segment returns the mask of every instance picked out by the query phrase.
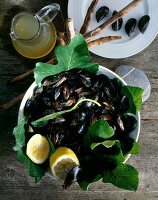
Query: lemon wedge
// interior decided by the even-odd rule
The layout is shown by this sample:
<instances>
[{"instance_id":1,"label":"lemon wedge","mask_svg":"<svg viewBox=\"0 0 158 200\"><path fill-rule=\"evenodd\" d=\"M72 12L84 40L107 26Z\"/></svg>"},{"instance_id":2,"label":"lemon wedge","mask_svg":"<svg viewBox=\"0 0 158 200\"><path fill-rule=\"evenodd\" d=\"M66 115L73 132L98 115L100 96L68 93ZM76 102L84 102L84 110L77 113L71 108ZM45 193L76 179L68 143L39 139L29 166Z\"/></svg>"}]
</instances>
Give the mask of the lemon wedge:
<instances>
[{"instance_id":1,"label":"lemon wedge","mask_svg":"<svg viewBox=\"0 0 158 200\"><path fill-rule=\"evenodd\" d=\"M78 165L79 165L79 161L76 155L71 149L64 147L60 147L51 155L50 160L50 168L53 176L59 179L65 180L63 179L65 179L68 172L74 167Z\"/></svg>"},{"instance_id":2,"label":"lemon wedge","mask_svg":"<svg viewBox=\"0 0 158 200\"><path fill-rule=\"evenodd\" d=\"M35 163L37 164L41 164L45 162L48 157L50 148L49 145L49 143L45 137L39 134L36 134L32 136L28 142L27 145L26 153L29 158Z\"/></svg>"}]
</instances>

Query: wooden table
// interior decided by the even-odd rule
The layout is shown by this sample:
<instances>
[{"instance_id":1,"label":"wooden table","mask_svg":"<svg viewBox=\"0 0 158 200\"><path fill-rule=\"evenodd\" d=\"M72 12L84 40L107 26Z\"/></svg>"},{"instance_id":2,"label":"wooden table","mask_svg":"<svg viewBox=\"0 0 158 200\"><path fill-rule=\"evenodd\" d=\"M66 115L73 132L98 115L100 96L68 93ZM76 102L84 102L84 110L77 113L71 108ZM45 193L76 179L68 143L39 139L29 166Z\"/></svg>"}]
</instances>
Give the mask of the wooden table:
<instances>
[{"instance_id":1,"label":"wooden table","mask_svg":"<svg viewBox=\"0 0 158 200\"><path fill-rule=\"evenodd\" d=\"M135 56L126 59L114 60L99 57L95 55L92 55L93 60L106 67L113 70L117 67L123 64L132 65L145 72L149 79L152 87L151 96L143 105L141 113L141 130L139 140L141 147L141 154L137 156L132 156L128 161L128 163L133 165L140 173L140 182L138 192L131 192L119 189L116 188L110 185L105 185L101 182L91 185L88 192L81 191L78 185L74 185L67 191L63 190L60 182L56 182L46 175L41 181L41 182L35 185L32 178L28 177L26 168L17 161L15 153L12 149L15 141L11 131L16 124L19 104L8 110L1 110L0 113L0 199L3 200L42 200L46 199L61 200L69 199L100 200L126 200L153 200L158 199L158 36L151 45L142 52ZM6 85L7 81L17 75L34 67L34 62L19 56L12 47L9 37L10 18L18 11L21 6L30 10L36 12L46 4L52 3L52 0L42 0L38 1L32 0L4 0L0 2L0 103L7 102L27 89L34 79L31 76L24 80L13 85ZM67 0L58 0L61 6L65 18L66 18L67 8ZM55 23L58 29L60 29L58 21L59 16Z\"/></svg>"}]
</instances>

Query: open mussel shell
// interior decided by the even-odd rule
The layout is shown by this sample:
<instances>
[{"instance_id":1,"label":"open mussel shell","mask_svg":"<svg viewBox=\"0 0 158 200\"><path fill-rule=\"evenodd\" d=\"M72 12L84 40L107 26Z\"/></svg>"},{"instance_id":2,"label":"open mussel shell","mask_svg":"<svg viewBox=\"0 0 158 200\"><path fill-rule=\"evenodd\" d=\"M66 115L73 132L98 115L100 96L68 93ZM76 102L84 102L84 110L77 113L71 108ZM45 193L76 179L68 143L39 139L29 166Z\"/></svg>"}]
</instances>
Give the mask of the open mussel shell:
<instances>
[{"instance_id":1,"label":"open mussel shell","mask_svg":"<svg viewBox=\"0 0 158 200\"><path fill-rule=\"evenodd\" d=\"M103 6L99 8L96 13L96 19L98 23L104 18L106 17L109 12L109 8L105 6Z\"/></svg>"},{"instance_id":2,"label":"open mussel shell","mask_svg":"<svg viewBox=\"0 0 158 200\"><path fill-rule=\"evenodd\" d=\"M123 22L123 18L120 18L120 19L116 21L112 24L112 28L114 31L118 31L122 28ZM117 14L117 12L115 9L112 15L113 16Z\"/></svg>"},{"instance_id":3,"label":"open mussel shell","mask_svg":"<svg viewBox=\"0 0 158 200\"><path fill-rule=\"evenodd\" d=\"M150 18L148 15L143 15L145 16L141 17L138 23L138 27L140 31L140 32L144 34L144 33L146 30L149 24Z\"/></svg>"},{"instance_id":4,"label":"open mussel shell","mask_svg":"<svg viewBox=\"0 0 158 200\"><path fill-rule=\"evenodd\" d=\"M136 27L137 21L135 18L132 18L128 20L125 26L125 30L128 36L130 37L134 32Z\"/></svg>"}]
</instances>

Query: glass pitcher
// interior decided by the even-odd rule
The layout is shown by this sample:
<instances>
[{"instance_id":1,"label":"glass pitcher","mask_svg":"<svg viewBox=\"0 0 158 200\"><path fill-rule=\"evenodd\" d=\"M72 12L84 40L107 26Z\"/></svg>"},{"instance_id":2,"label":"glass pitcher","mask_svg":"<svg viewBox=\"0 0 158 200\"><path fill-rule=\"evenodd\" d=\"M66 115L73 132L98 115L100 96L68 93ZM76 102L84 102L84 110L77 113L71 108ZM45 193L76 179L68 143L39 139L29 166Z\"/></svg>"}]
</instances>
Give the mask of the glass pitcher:
<instances>
[{"instance_id":1,"label":"glass pitcher","mask_svg":"<svg viewBox=\"0 0 158 200\"><path fill-rule=\"evenodd\" d=\"M38 13L34 14L29 12L21 12L15 16L12 20L11 27L10 35L13 45L18 52L25 57L33 59L41 58L45 56L51 52L55 45L57 36L56 35L56 30L52 22L52 21L58 13L60 10L60 5L56 3L53 3L41 9Z\"/></svg>"}]
</instances>

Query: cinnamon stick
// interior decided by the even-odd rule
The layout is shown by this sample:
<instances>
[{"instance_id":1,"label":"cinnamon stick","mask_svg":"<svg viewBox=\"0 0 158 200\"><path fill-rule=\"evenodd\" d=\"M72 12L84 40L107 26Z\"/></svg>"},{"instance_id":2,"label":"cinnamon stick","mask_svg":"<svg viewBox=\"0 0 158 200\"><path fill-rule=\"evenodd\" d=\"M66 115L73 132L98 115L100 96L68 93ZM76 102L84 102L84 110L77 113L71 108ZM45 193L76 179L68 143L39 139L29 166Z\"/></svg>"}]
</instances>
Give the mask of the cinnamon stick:
<instances>
[{"instance_id":1,"label":"cinnamon stick","mask_svg":"<svg viewBox=\"0 0 158 200\"><path fill-rule=\"evenodd\" d=\"M57 64L57 60L56 57L53 57L52 59L46 62L46 63L50 64L54 64L52 65Z\"/></svg>"},{"instance_id":2,"label":"cinnamon stick","mask_svg":"<svg viewBox=\"0 0 158 200\"><path fill-rule=\"evenodd\" d=\"M115 40L122 39L122 37L120 36L109 36L105 37L102 37L98 39L88 42L88 46L89 48L92 47L103 44L104 43L109 42Z\"/></svg>"},{"instance_id":3,"label":"cinnamon stick","mask_svg":"<svg viewBox=\"0 0 158 200\"><path fill-rule=\"evenodd\" d=\"M7 82L7 84L11 84L22 80L29 76L29 75L33 74L33 69L32 69L30 70L29 70L26 72L22 74L15 77ZM53 58L46 63L50 64L56 64L57 61L56 58Z\"/></svg>"},{"instance_id":4,"label":"cinnamon stick","mask_svg":"<svg viewBox=\"0 0 158 200\"><path fill-rule=\"evenodd\" d=\"M21 94L18 96L14 98L10 101L8 103L2 104L0 105L0 109L2 109L6 110L10 108L23 99L25 93Z\"/></svg>"},{"instance_id":5,"label":"cinnamon stick","mask_svg":"<svg viewBox=\"0 0 158 200\"><path fill-rule=\"evenodd\" d=\"M121 10L115 15L99 26L93 30L88 32L85 34L84 35L85 39L88 41L89 41L92 39L90 38L98 34L104 29L108 27L116 21L121 18L125 15L132 9L138 5L142 0L133 0L133 1Z\"/></svg>"},{"instance_id":6,"label":"cinnamon stick","mask_svg":"<svg viewBox=\"0 0 158 200\"><path fill-rule=\"evenodd\" d=\"M66 21L66 25L67 37L67 41L68 43L72 40L75 35L74 25L73 24L73 20L70 18L69 17Z\"/></svg>"},{"instance_id":7,"label":"cinnamon stick","mask_svg":"<svg viewBox=\"0 0 158 200\"><path fill-rule=\"evenodd\" d=\"M67 44L66 37L64 32L58 32L57 35L57 45L66 45Z\"/></svg>"},{"instance_id":8,"label":"cinnamon stick","mask_svg":"<svg viewBox=\"0 0 158 200\"><path fill-rule=\"evenodd\" d=\"M32 74L33 74L33 70L31 70L33 69L29 70L26 72L22 74L15 77L7 82L7 84L12 84L12 83L20 81L24 79L28 76Z\"/></svg>"},{"instance_id":9,"label":"cinnamon stick","mask_svg":"<svg viewBox=\"0 0 158 200\"><path fill-rule=\"evenodd\" d=\"M94 11L98 2L98 0L93 0L90 5L87 11L83 24L80 30L81 35L82 34L85 34L87 31L91 21L93 14Z\"/></svg>"}]
</instances>

